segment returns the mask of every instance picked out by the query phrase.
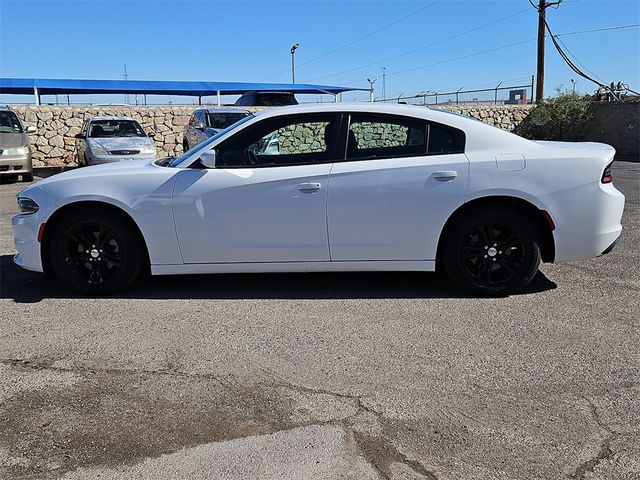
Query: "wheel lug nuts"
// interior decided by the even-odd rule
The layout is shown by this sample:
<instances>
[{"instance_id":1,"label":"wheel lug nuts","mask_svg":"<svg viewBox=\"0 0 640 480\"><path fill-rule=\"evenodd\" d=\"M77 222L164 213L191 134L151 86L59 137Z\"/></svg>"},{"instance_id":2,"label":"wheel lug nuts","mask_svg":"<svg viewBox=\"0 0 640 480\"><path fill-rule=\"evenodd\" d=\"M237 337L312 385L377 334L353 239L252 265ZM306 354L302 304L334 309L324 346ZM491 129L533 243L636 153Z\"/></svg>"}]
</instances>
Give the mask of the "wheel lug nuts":
<instances>
[{"instance_id":1,"label":"wheel lug nuts","mask_svg":"<svg viewBox=\"0 0 640 480\"><path fill-rule=\"evenodd\" d=\"M502 254L502 251L498 251L498 254Z\"/></svg>"},{"instance_id":2,"label":"wheel lug nuts","mask_svg":"<svg viewBox=\"0 0 640 480\"><path fill-rule=\"evenodd\" d=\"M496 260L496 258L493 258L494 263Z\"/></svg>"},{"instance_id":3,"label":"wheel lug nuts","mask_svg":"<svg viewBox=\"0 0 640 480\"><path fill-rule=\"evenodd\" d=\"M493 246L496 247L497 247L497 243L494 243Z\"/></svg>"},{"instance_id":4,"label":"wheel lug nuts","mask_svg":"<svg viewBox=\"0 0 640 480\"><path fill-rule=\"evenodd\" d=\"M485 260L487 257L487 255L484 255Z\"/></svg>"},{"instance_id":5,"label":"wheel lug nuts","mask_svg":"<svg viewBox=\"0 0 640 480\"><path fill-rule=\"evenodd\" d=\"M486 251L489 247L485 245L484 248Z\"/></svg>"}]
</instances>

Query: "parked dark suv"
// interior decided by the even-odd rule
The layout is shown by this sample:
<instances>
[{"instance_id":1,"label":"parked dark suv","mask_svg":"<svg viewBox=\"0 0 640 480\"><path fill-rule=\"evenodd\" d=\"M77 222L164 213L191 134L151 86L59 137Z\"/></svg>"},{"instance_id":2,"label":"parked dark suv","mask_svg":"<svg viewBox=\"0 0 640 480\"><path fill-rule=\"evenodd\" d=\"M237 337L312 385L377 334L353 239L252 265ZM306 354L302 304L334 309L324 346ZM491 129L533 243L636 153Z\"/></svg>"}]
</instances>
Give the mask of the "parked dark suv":
<instances>
[{"instance_id":1,"label":"parked dark suv","mask_svg":"<svg viewBox=\"0 0 640 480\"><path fill-rule=\"evenodd\" d=\"M0 106L0 180L9 177L16 177L20 174L23 181L33 181L32 166L32 158L29 146L29 142L28 133L33 133L37 130L32 126L24 127L22 123L14 111L8 106Z\"/></svg>"},{"instance_id":2,"label":"parked dark suv","mask_svg":"<svg viewBox=\"0 0 640 480\"><path fill-rule=\"evenodd\" d=\"M263 92L251 91L243 94L235 103L236 106L280 106L297 105L298 103L293 93L289 92Z\"/></svg>"},{"instance_id":3,"label":"parked dark suv","mask_svg":"<svg viewBox=\"0 0 640 480\"><path fill-rule=\"evenodd\" d=\"M183 151L187 151L222 130L232 125L239 120L251 114L249 111L239 108L212 108L208 109L199 109L194 111L187 126L185 128L183 139Z\"/></svg>"}]
</instances>

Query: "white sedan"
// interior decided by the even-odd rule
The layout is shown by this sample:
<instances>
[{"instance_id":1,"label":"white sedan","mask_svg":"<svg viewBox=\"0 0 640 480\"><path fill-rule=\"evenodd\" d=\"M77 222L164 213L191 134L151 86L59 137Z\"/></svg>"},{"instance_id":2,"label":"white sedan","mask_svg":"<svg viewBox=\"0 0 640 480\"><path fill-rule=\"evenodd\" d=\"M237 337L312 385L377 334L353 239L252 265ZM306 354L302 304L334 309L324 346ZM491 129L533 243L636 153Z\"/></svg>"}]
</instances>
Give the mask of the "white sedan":
<instances>
[{"instance_id":1,"label":"white sedan","mask_svg":"<svg viewBox=\"0 0 640 480\"><path fill-rule=\"evenodd\" d=\"M611 167L615 151L609 145L588 143L533 142L466 117L422 107L374 104L350 105L339 104L280 107L248 116L179 157L84 168L44 179L18 194L21 211L13 220L17 264L29 270L53 273L70 287L94 295L127 288L147 270L154 275L242 272L431 271L442 268L459 287L476 293L492 295L521 291L535 275L541 262L561 262L595 257L609 251L620 236L624 197L612 184Z\"/></svg>"}]
</instances>

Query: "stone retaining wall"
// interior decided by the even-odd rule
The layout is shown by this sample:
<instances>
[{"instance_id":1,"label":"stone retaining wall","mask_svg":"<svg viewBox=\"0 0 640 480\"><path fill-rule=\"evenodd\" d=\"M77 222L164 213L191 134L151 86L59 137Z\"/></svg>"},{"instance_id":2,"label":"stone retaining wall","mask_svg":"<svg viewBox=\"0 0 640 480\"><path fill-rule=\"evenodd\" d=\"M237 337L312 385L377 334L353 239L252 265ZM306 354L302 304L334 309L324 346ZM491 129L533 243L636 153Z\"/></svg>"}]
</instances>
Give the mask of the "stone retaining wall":
<instances>
[{"instance_id":1,"label":"stone retaining wall","mask_svg":"<svg viewBox=\"0 0 640 480\"><path fill-rule=\"evenodd\" d=\"M37 133L30 135L34 167L76 165L75 144L75 134L79 133L85 118L101 115L122 115L131 117L139 121L145 130L155 132L155 141L159 156L179 155L182 151L183 133L191 114L199 106L50 106L18 105L13 108L26 125L32 125L37 129ZM511 130L528 115L531 106L479 105L446 105L439 108L471 116L487 123L506 129Z\"/></svg>"}]
</instances>

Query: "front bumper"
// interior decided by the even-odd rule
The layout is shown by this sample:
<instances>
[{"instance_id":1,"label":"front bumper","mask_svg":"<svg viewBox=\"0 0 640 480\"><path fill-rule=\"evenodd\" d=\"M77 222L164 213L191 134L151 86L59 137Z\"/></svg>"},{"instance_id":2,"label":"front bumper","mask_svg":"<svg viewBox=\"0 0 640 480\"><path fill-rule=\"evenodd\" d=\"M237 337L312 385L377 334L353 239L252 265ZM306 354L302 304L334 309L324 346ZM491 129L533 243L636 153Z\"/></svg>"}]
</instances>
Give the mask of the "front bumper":
<instances>
[{"instance_id":1,"label":"front bumper","mask_svg":"<svg viewBox=\"0 0 640 480\"><path fill-rule=\"evenodd\" d=\"M32 172L32 157L30 152L29 154L10 156L4 155L0 156L0 175L14 175L27 174Z\"/></svg>"},{"instance_id":2,"label":"front bumper","mask_svg":"<svg viewBox=\"0 0 640 480\"><path fill-rule=\"evenodd\" d=\"M151 161L157 159L157 154L153 153L153 154L122 155L87 155L87 165L97 165L109 163L113 163L123 161L144 160Z\"/></svg>"},{"instance_id":3,"label":"front bumper","mask_svg":"<svg viewBox=\"0 0 640 480\"><path fill-rule=\"evenodd\" d=\"M55 205L49 197L38 187L34 185L27 189L25 195L33 200L38 204L39 208L37 212L28 215L22 214L17 215L12 218L12 224L14 244L18 254L14 257L14 262L21 267L28 270L39 272L44 272L42 261L41 248L41 244L38 240L38 233L41 225L45 223L51 212L55 209Z\"/></svg>"}]
</instances>

